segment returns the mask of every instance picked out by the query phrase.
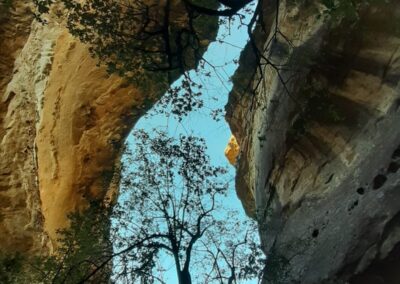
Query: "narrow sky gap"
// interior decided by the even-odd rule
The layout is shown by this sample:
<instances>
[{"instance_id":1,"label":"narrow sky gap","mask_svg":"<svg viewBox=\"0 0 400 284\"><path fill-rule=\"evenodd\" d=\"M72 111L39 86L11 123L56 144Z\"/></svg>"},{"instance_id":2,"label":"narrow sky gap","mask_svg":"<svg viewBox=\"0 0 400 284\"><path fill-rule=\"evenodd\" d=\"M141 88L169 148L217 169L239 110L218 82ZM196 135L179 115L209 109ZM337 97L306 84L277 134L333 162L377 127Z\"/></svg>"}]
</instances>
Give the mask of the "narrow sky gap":
<instances>
[{"instance_id":1,"label":"narrow sky gap","mask_svg":"<svg viewBox=\"0 0 400 284\"><path fill-rule=\"evenodd\" d=\"M227 198L228 207L235 208L242 214L242 219L247 218L245 214L239 199L237 198L234 186L235 169L228 162L224 155L224 151L230 137L231 133L229 126L224 118L224 113L220 116L220 120L216 121L212 118L210 113L212 109L224 109L228 99L228 95L233 86L230 79L237 67L233 60L239 60L239 56L248 39L247 26L239 26L239 20L231 22L229 30L225 25L221 26L217 38L223 40L220 42L213 42L209 47L204 56L207 62L212 63L214 67L207 64L200 74L196 74L194 71L190 72L191 78L198 83L203 84L202 97L205 105L199 110L196 109L192 112L180 122L172 115L168 115L171 109L164 109L165 113L158 113L156 110L164 106L156 105L150 110L148 114L141 118L133 130L143 129L151 133L153 129L165 130L170 136L177 137L181 134L190 134L204 138L208 147L207 154L210 156L211 164L227 167L228 171L227 176L230 182L230 187L229 194ZM170 269L163 275L166 283L178 283L172 258L166 255L161 258L163 268ZM135 141L133 136L129 135L126 143L128 149L134 151L135 147ZM203 76L207 72L211 72L211 77ZM126 198L122 195L119 198L119 203ZM180 79L175 84L179 85Z\"/></svg>"}]
</instances>

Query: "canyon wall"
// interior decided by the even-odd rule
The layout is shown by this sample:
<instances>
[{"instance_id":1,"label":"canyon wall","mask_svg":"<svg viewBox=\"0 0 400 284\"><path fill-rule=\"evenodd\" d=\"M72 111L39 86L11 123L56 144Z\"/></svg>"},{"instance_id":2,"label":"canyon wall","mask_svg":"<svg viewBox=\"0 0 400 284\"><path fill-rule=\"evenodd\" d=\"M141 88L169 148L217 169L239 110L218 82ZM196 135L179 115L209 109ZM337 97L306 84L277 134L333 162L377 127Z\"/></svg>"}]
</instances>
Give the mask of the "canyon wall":
<instances>
[{"instance_id":1,"label":"canyon wall","mask_svg":"<svg viewBox=\"0 0 400 284\"><path fill-rule=\"evenodd\" d=\"M355 2L363 5L329 11L320 1L280 1L278 20L275 27L276 1L265 0L263 4L265 22L255 35L261 55L255 58L250 43L241 56L241 65L234 77L234 87L227 106L227 119L240 147L237 163L236 189L247 213L258 221L263 248L267 254L266 283L349 283L399 283L400 229L400 119L400 4L396 1ZM345 4L350 1L336 1Z\"/></svg>"},{"instance_id":2,"label":"canyon wall","mask_svg":"<svg viewBox=\"0 0 400 284\"><path fill-rule=\"evenodd\" d=\"M16 96L15 92L8 90L8 84L12 79L14 72L14 64L26 42L29 36L32 19L31 6L25 3L20 2L12 8L1 9L0 24L0 92L1 96L0 107L0 137L1 141L0 152L0 204L1 208L0 219L0 239L2 253L11 253L15 249L19 251L26 251L38 249L41 245L41 227L42 220L39 208L40 204L36 178L36 164L34 156L35 116L34 103L27 102L26 93ZM20 109L23 105L26 112Z\"/></svg>"},{"instance_id":3,"label":"canyon wall","mask_svg":"<svg viewBox=\"0 0 400 284\"><path fill-rule=\"evenodd\" d=\"M276 1L264 0L264 24L256 30L255 39L262 56L255 58L250 43L242 54L241 64L233 79L235 85L227 107L227 117L234 135L226 154L238 170L236 181L237 192L247 213L258 221L264 250L269 255L266 276L268 283L399 283L400 227L400 195L399 178L400 158L400 98L400 4L395 2L373 1L368 5L331 11L319 1L279 1L278 26L275 26ZM164 90L159 89L144 93L115 75L109 75L89 54L87 47L71 36L61 21L54 20L45 25L33 21L31 4L24 1L14 1L12 7L0 10L0 254L18 253L33 254L52 251L57 230L68 225L66 214L86 207L88 199L112 199L117 194L120 149L126 135L144 112L143 101L160 97ZM249 92L249 85L253 86L256 92Z\"/></svg>"},{"instance_id":4,"label":"canyon wall","mask_svg":"<svg viewBox=\"0 0 400 284\"><path fill-rule=\"evenodd\" d=\"M118 192L120 154L125 139L135 123L168 88L167 84L160 83L160 76L148 80L148 86L140 88L115 75L110 75L98 61L90 55L89 48L71 35L67 28L61 6L56 5L46 17L46 24L34 20L32 3L24 1L10 1L10 7L2 5L0 9L0 93L1 97L0 106L0 255L9 255L19 252L28 256L53 251L58 236L56 231L68 225L68 213L80 211L86 208L89 200L102 200L112 202ZM197 52L201 54L216 35L217 23L216 18L199 31L201 43ZM174 21L181 25L182 19L174 14ZM184 11L174 7L176 13Z\"/></svg>"},{"instance_id":5,"label":"canyon wall","mask_svg":"<svg viewBox=\"0 0 400 284\"><path fill-rule=\"evenodd\" d=\"M66 213L79 210L86 206L88 198L103 198L115 186L112 182L118 163L119 154L124 138L143 112L139 107L145 97L155 94L144 94L127 84L120 77L108 75L104 68L96 66L97 62L90 56L86 46L74 39L62 25L54 21L44 25L32 21L31 13L27 4L23 11L15 10L10 11L18 24L9 21L1 33L2 49L2 68L6 75L2 79L1 124L1 224L1 249L3 253L38 251L51 249L51 242L57 238L55 231L67 225Z\"/></svg>"}]
</instances>

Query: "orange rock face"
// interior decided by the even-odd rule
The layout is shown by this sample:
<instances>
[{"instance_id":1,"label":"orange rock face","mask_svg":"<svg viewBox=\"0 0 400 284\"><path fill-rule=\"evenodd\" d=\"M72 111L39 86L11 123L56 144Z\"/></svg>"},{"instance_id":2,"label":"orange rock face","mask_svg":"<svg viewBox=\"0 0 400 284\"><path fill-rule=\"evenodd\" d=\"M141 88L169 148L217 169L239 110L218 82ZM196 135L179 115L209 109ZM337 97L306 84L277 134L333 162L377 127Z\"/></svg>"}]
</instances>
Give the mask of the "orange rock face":
<instances>
[{"instance_id":1,"label":"orange rock face","mask_svg":"<svg viewBox=\"0 0 400 284\"><path fill-rule=\"evenodd\" d=\"M235 165L236 163L237 158L240 152L240 147L234 135L231 135L231 136L227 145L225 149L225 155L228 160L231 163L229 164Z\"/></svg>"},{"instance_id":2,"label":"orange rock face","mask_svg":"<svg viewBox=\"0 0 400 284\"><path fill-rule=\"evenodd\" d=\"M47 25L33 21L31 3L25 1L13 0L9 11L0 9L0 190L0 255L18 252L28 254L50 253L57 237L57 230L68 226L68 213L84 209L90 200L113 200L118 192L120 154L125 138L134 125L145 112L166 90L167 86L161 75L156 78L149 78L141 90L119 77L107 74L105 67L99 65L97 60L91 57L87 46L72 37L65 26L62 10L46 15ZM216 35L217 22L215 18L213 31L205 33L208 40ZM182 3L178 1L173 4L174 13L181 13ZM173 14L171 18L180 23L184 17ZM209 41L202 41L202 48L206 48Z\"/></svg>"},{"instance_id":3,"label":"orange rock face","mask_svg":"<svg viewBox=\"0 0 400 284\"><path fill-rule=\"evenodd\" d=\"M45 221L45 228L53 240L56 236L56 230L66 223L65 213L78 210L85 206L87 198L103 198L109 189L115 170L115 164L119 154L119 149L132 125L139 117L133 115L132 109L141 104L143 96L138 90L124 83L123 79L116 76L109 76L104 69L96 66L96 60L90 57L86 47L71 36L63 29L55 43L54 56L52 67L44 93L42 115L36 139L39 169L38 174L42 211Z\"/></svg>"},{"instance_id":4,"label":"orange rock face","mask_svg":"<svg viewBox=\"0 0 400 284\"><path fill-rule=\"evenodd\" d=\"M0 165L0 248L3 253L49 251L57 238L56 231L68 225L67 213L85 208L89 199L103 199L111 196L117 192L120 150L125 138L134 124L144 112L143 99L161 95L163 89L144 94L121 78L108 75L104 67L97 66L97 61L90 56L87 47L71 36L66 29L57 23L51 23L45 26L32 22L31 32L26 34L25 41L19 40L22 50L9 50L11 59L1 66L3 69L11 68L9 63L14 57L14 71L8 72L9 78L3 78L2 99L0 107L1 160Z\"/></svg>"}]
</instances>

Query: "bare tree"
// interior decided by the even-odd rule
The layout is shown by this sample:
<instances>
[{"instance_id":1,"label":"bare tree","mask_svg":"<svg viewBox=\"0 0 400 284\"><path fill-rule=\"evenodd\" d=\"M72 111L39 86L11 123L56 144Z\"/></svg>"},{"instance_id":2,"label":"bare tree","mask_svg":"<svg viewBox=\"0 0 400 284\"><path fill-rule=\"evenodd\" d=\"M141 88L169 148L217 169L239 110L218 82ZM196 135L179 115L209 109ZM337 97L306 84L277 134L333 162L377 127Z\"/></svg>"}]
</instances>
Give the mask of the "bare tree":
<instances>
[{"instance_id":1,"label":"bare tree","mask_svg":"<svg viewBox=\"0 0 400 284\"><path fill-rule=\"evenodd\" d=\"M210 165L203 139L190 136L181 136L178 140L168 137L164 132L156 132L155 138L141 130L135 133L137 145L133 153L128 155L120 196L120 202L112 208L93 203L84 213L71 215L71 227L60 232L60 247L53 257L43 259L33 264L37 280L44 283L106 283L110 278L113 283L165 283L166 264L172 263L180 284L201 283L237 283L244 279L260 279L264 261L263 254L259 246L257 231L254 221L248 220L240 220L237 212L223 205L228 188L228 182L220 182L225 172L223 168ZM112 222L111 229L109 223L110 217Z\"/></svg>"},{"instance_id":2,"label":"bare tree","mask_svg":"<svg viewBox=\"0 0 400 284\"><path fill-rule=\"evenodd\" d=\"M222 204L229 184L221 181L226 169L210 165L203 139L190 136L181 136L177 141L160 131L154 138L142 130L135 133L137 146L127 162L130 166L126 169L121 198L126 200L114 209L116 227L125 234L113 235L117 251L124 252L114 261L115 279L122 278L127 283L139 279L145 283L161 282L162 273L157 276L157 265L162 265L156 260L169 255L173 261L179 283L227 283L237 283L238 279L254 278L260 270L261 262L252 262L252 258L260 258L262 253L257 246L257 231L255 226L251 226L249 221L238 221L237 212L223 208ZM195 282L192 275L196 275Z\"/></svg>"}]
</instances>

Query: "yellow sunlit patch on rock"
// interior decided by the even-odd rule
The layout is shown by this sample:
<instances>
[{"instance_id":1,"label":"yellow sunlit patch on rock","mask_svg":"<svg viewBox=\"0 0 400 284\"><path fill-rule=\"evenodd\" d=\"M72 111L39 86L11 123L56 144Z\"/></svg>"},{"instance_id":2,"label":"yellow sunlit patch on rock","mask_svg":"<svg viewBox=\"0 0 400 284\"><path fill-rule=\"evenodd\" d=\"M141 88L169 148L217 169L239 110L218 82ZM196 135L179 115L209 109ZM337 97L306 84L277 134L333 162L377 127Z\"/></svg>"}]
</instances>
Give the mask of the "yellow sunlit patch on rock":
<instances>
[{"instance_id":1,"label":"yellow sunlit patch on rock","mask_svg":"<svg viewBox=\"0 0 400 284\"><path fill-rule=\"evenodd\" d=\"M234 165L236 164L236 160L238 156L240 151L240 147L234 135L231 135L227 146L225 149L225 155L228 160L230 163L230 164Z\"/></svg>"}]
</instances>

